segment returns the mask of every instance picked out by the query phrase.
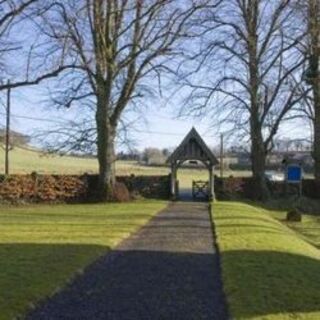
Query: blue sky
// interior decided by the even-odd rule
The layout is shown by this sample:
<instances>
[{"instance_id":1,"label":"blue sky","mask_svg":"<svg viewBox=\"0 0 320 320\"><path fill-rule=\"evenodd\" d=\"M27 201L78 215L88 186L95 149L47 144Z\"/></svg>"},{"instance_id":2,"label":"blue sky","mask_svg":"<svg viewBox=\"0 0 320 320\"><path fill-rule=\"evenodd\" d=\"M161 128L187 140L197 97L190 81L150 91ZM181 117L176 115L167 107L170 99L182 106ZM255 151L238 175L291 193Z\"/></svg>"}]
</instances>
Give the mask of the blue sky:
<instances>
[{"instance_id":1,"label":"blue sky","mask_svg":"<svg viewBox=\"0 0 320 320\"><path fill-rule=\"evenodd\" d=\"M219 146L219 134L224 131L224 127L219 128L214 126L211 120L199 119L194 117L182 118L177 118L177 113L181 106L178 99L174 99L169 105L159 102L159 106L152 103L150 107L146 108L141 115L147 121L142 121L135 127L140 131L136 133L134 129L129 132L135 143L134 146L140 150L146 147L169 148L176 147L183 138L193 126L197 129L209 146ZM43 86L39 86L26 89L15 89L12 93L12 116L11 125L12 129L30 135L49 128L56 125L55 121L71 120L77 116L78 110L72 109L67 109L59 110L48 107L44 101L46 97L46 91ZM296 121L282 126L278 136L284 138L310 138L310 129L307 123ZM0 125L4 126L4 107L0 106ZM45 119L50 121L40 121L15 117L15 115L26 117ZM226 143L238 143L231 138L227 139ZM3 99L4 93L1 94Z\"/></svg>"},{"instance_id":2,"label":"blue sky","mask_svg":"<svg viewBox=\"0 0 320 320\"><path fill-rule=\"evenodd\" d=\"M219 127L214 124L211 119L202 119L191 117L182 119L176 117L181 107L181 99L175 97L170 100L170 104L166 104L161 100L153 100L148 108L144 109L142 113L134 115L134 117L140 117L146 120L146 122L142 121L136 126L140 132L130 131L130 136L135 142L135 147L141 150L146 147L171 148L177 146L183 138L193 126L197 129L209 146L219 146L219 134L226 131L226 127ZM30 135L57 125L54 121L72 120L83 115L75 108L58 110L48 106L44 101L47 97L46 82L41 85L30 88L12 90L12 118L11 125L12 129ZM305 138L310 139L310 127L306 122L296 121L282 125L278 135L281 138ZM18 77L23 75L26 52L22 49L21 57L13 56L8 59L10 63L14 63L15 69L19 71L16 75ZM32 28L25 24L22 33L20 28L16 34L20 41L30 40L34 34ZM226 144L239 144L243 141L237 141L235 136L226 140ZM4 124L4 108L0 105L0 126ZM31 117L43 119L47 119L50 121L39 121L15 117L15 115L22 117ZM3 100L6 92L1 92L0 95Z\"/></svg>"},{"instance_id":3,"label":"blue sky","mask_svg":"<svg viewBox=\"0 0 320 320\"><path fill-rule=\"evenodd\" d=\"M197 129L204 139L209 145L214 146L219 144L219 131L211 127L212 123L203 119L199 119L194 117L182 118L177 118L177 112L180 108L178 101L172 101L171 106L159 102L159 106L150 102L151 107L145 108L141 114L146 121L140 121L130 132L130 136L133 138L135 147L141 150L146 147L169 148L175 147L183 138L193 126ZM12 91L11 108L12 115L11 122L11 128L20 132L31 135L56 125L55 121L72 120L77 114L78 110L72 109L59 110L48 107L45 102L46 92L43 85L26 89L15 89ZM0 106L0 125L4 126L5 122L4 115L4 107ZM43 119L47 119L48 121L25 119L30 117ZM5 98L2 92L2 100ZM139 117L138 113L135 117Z\"/></svg>"}]
</instances>

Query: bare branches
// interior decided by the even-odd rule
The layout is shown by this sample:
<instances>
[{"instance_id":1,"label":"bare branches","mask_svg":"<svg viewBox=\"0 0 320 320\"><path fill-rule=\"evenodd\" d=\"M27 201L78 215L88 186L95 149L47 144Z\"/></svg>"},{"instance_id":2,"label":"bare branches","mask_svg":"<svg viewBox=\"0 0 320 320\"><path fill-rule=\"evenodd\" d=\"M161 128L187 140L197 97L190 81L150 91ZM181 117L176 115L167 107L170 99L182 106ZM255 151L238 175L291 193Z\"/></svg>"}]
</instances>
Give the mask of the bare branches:
<instances>
[{"instance_id":1,"label":"bare branches","mask_svg":"<svg viewBox=\"0 0 320 320\"><path fill-rule=\"evenodd\" d=\"M185 41L192 39L195 35L192 18L206 8L212 7L215 1L207 0L192 1L166 0L135 1L121 0L97 0L63 1L57 0L51 4L51 9L43 13L39 24L42 34L51 45L50 50L57 56L63 56L63 66L67 66L59 80L60 86L65 90L59 90L53 98L56 105L74 106L83 109L85 105L90 104L96 120L97 147L101 178L109 181L112 176L114 161L114 141L120 127L125 128L123 114L135 108L158 86L161 90L162 78L166 75L175 73L175 60L179 57ZM76 143L77 139L68 139L69 142ZM71 75L76 71L76 76Z\"/></svg>"},{"instance_id":2,"label":"bare branches","mask_svg":"<svg viewBox=\"0 0 320 320\"><path fill-rule=\"evenodd\" d=\"M51 10L52 4L48 1L30 0L26 1L20 0L8 0L2 1L0 9L0 69L2 66L2 79L0 79L0 91L10 88L16 88L26 86L36 85L46 80L57 77L61 73L70 68L71 64L66 61L64 51L57 52L56 48L48 46L41 32L40 34L35 26L39 26L39 22L40 16ZM10 84L5 84L4 77L10 77ZM72 65L73 69L78 66Z\"/></svg>"},{"instance_id":3,"label":"bare branches","mask_svg":"<svg viewBox=\"0 0 320 320\"><path fill-rule=\"evenodd\" d=\"M146 83L154 84L153 78L157 78L159 85L163 73L173 72L172 63L174 57L178 54L176 50L184 39L188 38L192 33L191 27L188 23L194 14L214 2L210 1L187 2L154 0L150 1L102 1L84 0L82 1L56 1L51 10L42 16L43 21L41 25L44 33L56 48L60 48L72 63L83 71L81 77L86 78L87 92L83 94L84 100L89 93L94 93L98 104L102 99L107 109L106 113L110 122L116 125L119 120L124 109L135 99L141 99L148 91L140 91L148 86L138 84Z\"/></svg>"},{"instance_id":4,"label":"bare branches","mask_svg":"<svg viewBox=\"0 0 320 320\"><path fill-rule=\"evenodd\" d=\"M298 31L294 28L295 17L289 1L280 1L272 2L261 0L253 0L248 2L232 0L233 1L223 1L214 12L208 12L204 19L204 23L209 31L206 35L199 40L200 51L191 55L192 63L198 63L201 68L195 67L196 74L189 73L188 81L183 78L183 82L192 88L192 94L187 98L189 102L185 112L192 110L192 105L197 104L209 112L214 113L220 121L224 120L226 108L236 109L242 106L250 117L254 113L257 117L257 125L262 130L270 126L270 115L283 119L282 114L290 111L301 99L296 98L302 94L292 79L298 80L305 62L305 57L297 49L297 45L306 34L302 29ZM228 119L237 125L238 118ZM197 93L208 91L207 97ZM275 135L278 130L271 130L271 136ZM268 145L272 138L265 137ZM190 67L190 63L186 66Z\"/></svg>"},{"instance_id":5,"label":"bare branches","mask_svg":"<svg viewBox=\"0 0 320 320\"><path fill-rule=\"evenodd\" d=\"M20 45L14 42L9 38L9 34L12 27L19 19L24 11L29 8L33 4L38 0L18 1L20 0L8 0L6 1L1 1L0 6L0 70L3 74L6 70L6 66L4 61L5 55L9 54L17 50L21 49Z\"/></svg>"},{"instance_id":6,"label":"bare branches","mask_svg":"<svg viewBox=\"0 0 320 320\"><path fill-rule=\"evenodd\" d=\"M8 29L12 23L14 19L15 19L27 8L39 0L29 0L25 2L21 1L7 0L6 1L2 1L2 3L0 3L1 7L0 12L0 36L3 36Z\"/></svg>"},{"instance_id":7,"label":"bare branches","mask_svg":"<svg viewBox=\"0 0 320 320\"><path fill-rule=\"evenodd\" d=\"M14 88L21 87L25 86L36 85L45 80L48 79L57 77L62 72L71 68L74 69L74 65L66 65L62 66L59 66L54 70L34 78L35 79L26 79L22 81L14 82L12 83L0 84L0 91L3 90L10 88Z\"/></svg>"},{"instance_id":8,"label":"bare branches","mask_svg":"<svg viewBox=\"0 0 320 320\"><path fill-rule=\"evenodd\" d=\"M181 77L182 81L187 87L192 88L191 94L187 96L185 112L193 114L202 110L202 114L209 115L219 123L228 124L227 129L233 128L235 133L240 136L248 135L251 142L251 153L253 174L260 186L260 194L262 198L267 191L263 176L266 155L273 146L273 140L277 133L280 125L286 120L289 112L303 100L304 95L301 91L301 75L305 61L305 57L297 45L305 35L305 31L296 28L295 14L290 1L247 0L249 1L230 0L221 2L215 11L208 10L201 21L207 30L199 40L198 45L190 48L190 59L186 64L186 69L198 62L193 73L188 70Z\"/></svg>"}]
</instances>

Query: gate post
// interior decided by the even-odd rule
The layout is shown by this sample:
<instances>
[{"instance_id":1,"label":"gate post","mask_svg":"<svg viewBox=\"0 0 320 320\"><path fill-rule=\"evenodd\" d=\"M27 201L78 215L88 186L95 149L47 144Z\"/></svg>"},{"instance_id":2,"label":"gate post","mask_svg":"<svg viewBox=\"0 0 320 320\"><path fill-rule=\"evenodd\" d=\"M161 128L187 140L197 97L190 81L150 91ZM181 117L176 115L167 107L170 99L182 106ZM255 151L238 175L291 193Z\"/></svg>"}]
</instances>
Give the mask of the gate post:
<instances>
[{"instance_id":1,"label":"gate post","mask_svg":"<svg viewBox=\"0 0 320 320\"><path fill-rule=\"evenodd\" d=\"M172 163L171 168L171 194L172 200L176 200L177 196L177 191L176 178L176 174L177 170L176 165Z\"/></svg>"},{"instance_id":2,"label":"gate post","mask_svg":"<svg viewBox=\"0 0 320 320\"><path fill-rule=\"evenodd\" d=\"M213 201L214 199L214 183L213 170L213 166L210 166L209 171L209 191L208 189L209 193L209 201Z\"/></svg>"}]
</instances>

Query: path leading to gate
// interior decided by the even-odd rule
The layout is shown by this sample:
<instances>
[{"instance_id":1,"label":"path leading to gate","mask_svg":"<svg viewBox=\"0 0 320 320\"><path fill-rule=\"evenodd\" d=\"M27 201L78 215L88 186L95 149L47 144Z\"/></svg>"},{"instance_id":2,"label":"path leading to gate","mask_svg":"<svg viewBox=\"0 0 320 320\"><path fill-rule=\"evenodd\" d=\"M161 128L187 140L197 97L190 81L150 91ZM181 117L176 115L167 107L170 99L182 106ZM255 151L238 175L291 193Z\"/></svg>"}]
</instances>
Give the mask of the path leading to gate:
<instances>
[{"instance_id":1,"label":"path leading to gate","mask_svg":"<svg viewBox=\"0 0 320 320\"><path fill-rule=\"evenodd\" d=\"M63 290L30 314L26 319L57 320L70 319L119 320L176 320L227 319L226 310L220 277L218 258L215 251L214 242L207 203L179 202L170 205L155 217L138 232L127 239L114 251L108 254L88 268L84 274Z\"/></svg>"}]
</instances>

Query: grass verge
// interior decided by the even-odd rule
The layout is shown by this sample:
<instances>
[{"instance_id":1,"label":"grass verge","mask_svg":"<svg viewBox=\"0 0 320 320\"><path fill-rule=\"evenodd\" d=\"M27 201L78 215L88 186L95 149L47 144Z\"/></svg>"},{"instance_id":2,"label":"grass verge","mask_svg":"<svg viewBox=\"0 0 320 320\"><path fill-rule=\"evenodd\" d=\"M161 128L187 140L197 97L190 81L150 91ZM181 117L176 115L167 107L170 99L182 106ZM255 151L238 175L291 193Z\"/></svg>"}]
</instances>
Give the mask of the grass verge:
<instances>
[{"instance_id":1,"label":"grass verge","mask_svg":"<svg viewBox=\"0 0 320 320\"><path fill-rule=\"evenodd\" d=\"M313 245L320 249L320 215L304 214L302 216L302 222L290 222L286 221L286 217L287 211L271 211L267 213L270 214L269 215L285 224L290 228L299 233L303 236L305 240L309 242Z\"/></svg>"},{"instance_id":2,"label":"grass verge","mask_svg":"<svg viewBox=\"0 0 320 320\"><path fill-rule=\"evenodd\" d=\"M270 210L265 211L271 216L280 221L297 232L303 235L304 238L309 242L320 249L320 201L303 197L299 199L277 200L271 200L267 203L263 204L263 207ZM301 209L303 213L302 218L302 222L287 222L286 217L287 211L288 211L295 207L297 207Z\"/></svg>"},{"instance_id":3,"label":"grass verge","mask_svg":"<svg viewBox=\"0 0 320 320\"><path fill-rule=\"evenodd\" d=\"M213 214L221 257L224 288L231 313L234 319L266 319L270 320L301 319L320 319L320 280L319 276L320 264L320 252L317 248L306 242L296 233L271 217L265 211L246 204L234 202L217 202L213 207Z\"/></svg>"},{"instance_id":4,"label":"grass verge","mask_svg":"<svg viewBox=\"0 0 320 320\"><path fill-rule=\"evenodd\" d=\"M152 216L167 204L163 201L143 201L134 203L118 204L70 205L57 205L53 206L45 205L13 207L0 206L0 319L5 320L14 318L25 313L32 304L49 295L63 286L78 272L119 243L123 239L147 222Z\"/></svg>"}]
</instances>

